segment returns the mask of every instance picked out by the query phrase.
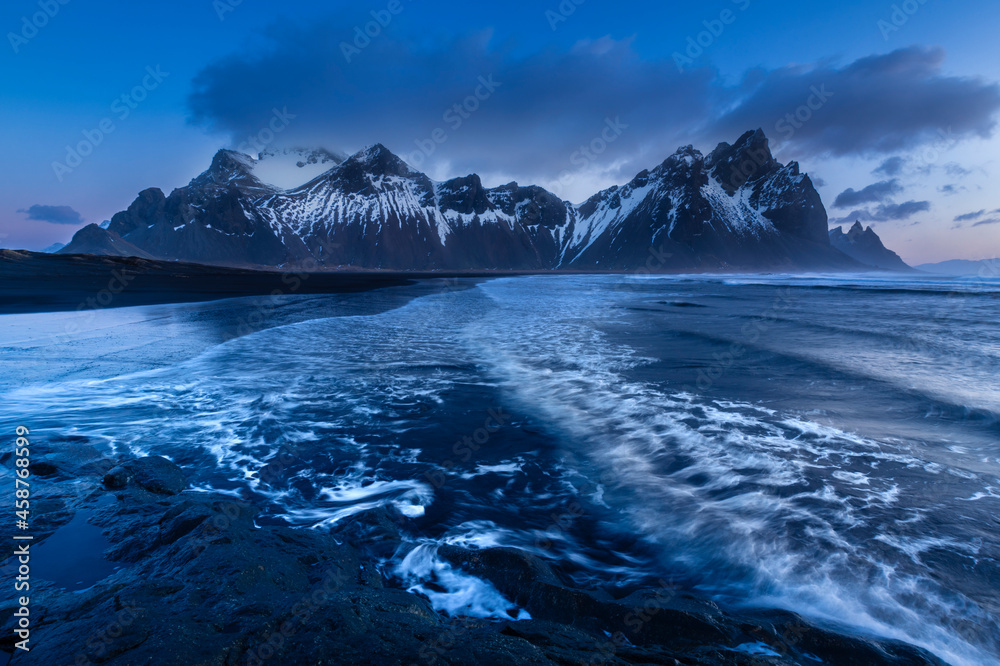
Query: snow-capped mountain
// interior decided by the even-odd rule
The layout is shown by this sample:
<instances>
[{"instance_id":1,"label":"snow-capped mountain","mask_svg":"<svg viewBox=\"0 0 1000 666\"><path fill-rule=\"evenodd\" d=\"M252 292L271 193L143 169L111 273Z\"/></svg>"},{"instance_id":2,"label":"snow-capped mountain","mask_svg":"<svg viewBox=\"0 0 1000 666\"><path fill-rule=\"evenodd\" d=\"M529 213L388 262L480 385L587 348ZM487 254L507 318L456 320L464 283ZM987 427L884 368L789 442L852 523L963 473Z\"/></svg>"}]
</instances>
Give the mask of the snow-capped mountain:
<instances>
[{"instance_id":1,"label":"snow-capped mountain","mask_svg":"<svg viewBox=\"0 0 1000 666\"><path fill-rule=\"evenodd\" d=\"M568 206L539 188L519 188L515 183L487 191L476 174L438 183L412 168L380 144L356 154L318 178L294 190L272 194L258 202L258 209L276 233L288 229L305 242L311 254L327 265L348 265L375 268L433 269L438 268L465 269L490 268L537 269L552 268L556 249L553 243L537 242L537 227L544 222L543 207L565 224Z\"/></svg>"},{"instance_id":2,"label":"snow-capped mountain","mask_svg":"<svg viewBox=\"0 0 1000 666\"><path fill-rule=\"evenodd\" d=\"M563 263L574 266L597 266L607 269L627 269L648 264L654 269L664 263L673 268L850 267L851 262L830 248L827 236L827 213L808 176L799 173L798 164L781 165L772 156L762 131L746 132L734 145L722 143L707 157L689 145L680 149L653 170L640 172L629 184L602 191L576 209L581 219L569 241Z\"/></svg>"},{"instance_id":3,"label":"snow-capped mountain","mask_svg":"<svg viewBox=\"0 0 1000 666\"><path fill-rule=\"evenodd\" d=\"M209 169L191 181L188 186L176 189L168 197L158 188L143 190L127 210L114 215L106 231L158 258L230 265L277 265L290 261L307 259L309 254L301 240L291 233L272 229L257 210L257 202L282 190L265 184L254 175L255 160L246 155L224 150L216 154ZM78 252L75 239L59 253L68 254Z\"/></svg>"},{"instance_id":4,"label":"snow-capped mountain","mask_svg":"<svg viewBox=\"0 0 1000 666\"><path fill-rule=\"evenodd\" d=\"M234 265L284 266L314 261L324 266L412 270L543 270L547 269L620 270L859 268L858 263L831 247L827 232L827 216L820 197L796 163L782 165L772 157L762 131L746 132L734 145L722 144L706 157L692 147L683 147L656 168L639 173L630 183L600 192L579 206L566 202L540 187L510 184L488 189L476 174L436 183L379 144L342 160L328 152L301 161L303 165L334 165L299 187L284 188L261 177L262 167L270 158L290 156L262 154L260 161L233 151L220 151L207 171L166 197L159 189L144 190L128 209L113 218L107 230L148 253L166 259ZM72 242L62 253L79 251Z\"/></svg>"}]
</instances>

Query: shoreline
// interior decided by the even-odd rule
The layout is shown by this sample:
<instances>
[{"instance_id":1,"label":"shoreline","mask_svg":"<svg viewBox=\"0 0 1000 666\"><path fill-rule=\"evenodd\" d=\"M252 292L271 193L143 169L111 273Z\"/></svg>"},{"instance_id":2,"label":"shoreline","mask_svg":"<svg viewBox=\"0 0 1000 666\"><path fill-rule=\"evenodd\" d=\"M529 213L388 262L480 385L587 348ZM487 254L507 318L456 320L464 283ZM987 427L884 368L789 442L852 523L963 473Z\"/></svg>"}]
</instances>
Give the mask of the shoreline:
<instances>
[{"instance_id":1,"label":"shoreline","mask_svg":"<svg viewBox=\"0 0 1000 666\"><path fill-rule=\"evenodd\" d=\"M515 617L499 620L445 615L432 609L427 599L404 590L365 555L366 543L397 544L402 517L384 506L347 518L329 532L254 523L258 508L242 498L188 489L184 471L164 458L112 458L84 441L51 442L33 437L33 466L46 482L37 502L46 507L33 526L35 552L43 552L49 539L63 542L84 530L102 533L88 552L75 552L75 557L96 556L115 567L100 580L79 582L85 589L67 589L45 580L41 570L33 578L31 648L52 663L103 664L271 663L456 664L476 663L611 664L642 663L749 666L799 663L819 656L824 662L939 666L944 663L924 650L896 641L841 634L811 625L793 613L767 608L735 614L663 581L658 588L623 591L578 589L569 585L547 562L517 549L441 547L440 555L452 566L488 582L522 609ZM33 663L33 657L4 642L12 664Z\"/></svg>"},{"instance_id":2,"label":"shoreline","mask_svg":"<svg viewBox=\"0 0 1000 666\"><path fill-rule=\"evenodd\" d=\"M0 250L0 315L96 310L147 305L191 303L249 296L338 294L366 292L388 287L409 286L425 280L483 279L546 275L773 275L786 273L736 270L723 273L710 271L680 270L673 272L637 270L584 271L572 270L522 270L413 271L345 270L310 271L291 267L286 270L228 267L123 257L84 255L54 255L23 251Z\"/></svg>"},{"instance_id":3,"label":"shoreline","mask_svg":"<svg viewBox=\"0 0 1000 666\"><path fill-rule=\"evenodd\" d=\"M372 660L350 653L356 663L602 663L769 664L810 663L809 654L823 654L829 663L937 664L921 652L866 635L863 629L810 626L798 617L778 610L721 608L690 582L677 588L657 586L657 569L634 588L573 586L573 566L504 547L475 550L435 547L434 567L445 565L490 584L533 618L450 618L436 612L435 578L419 571L413 580L395 566L424 531L388 506L373 508L322 530L300 529L259 517L255 483L215 486L234 490L186 489L170 479L205 476L165 430L147 432L151 450L173 457L186 468L149 477L132 472L106 477L113 467L146 464L111 456L100 429L65 428L76 416L54 421L36 407L26 424L39 430L33 471L39 491L39 531L43 520L61 537L48 541L40 531L37 543L74 571L61 579L72 583L96 568L65 560L65 536L86 528L102 537L105 546L80 554L121 569L103 581L96 574L76 596L41 580L36 588L40 628L59 634L45 644L83 640L97 631L89 607L107 615L121 610L104 602L112 596L126 604L138 599L168 597L154 607L136 602L126 608L146 609L148 615L117 663L144 663L144 644L159 644L165 655L181 663L183 654L163 636L170 630L206 654L225 649L217 663L254 663L251 657L277 633L287 644L276 653L287 663L320 663L351 645L376 642L389 651ZM314 317L328 302L332 311L360 301L365 308L403 303L414 292L432 292L450 283L432 280L408 287L342 298L318 297L289 300L293 312L275 312L275 322L288 323L297 316ZM289 620L286 601L324 584L315 568L349 560L352 577L332 592L334 601L315 609L315 618L285 637L280 628ZM238 299L214 305L140 310L119 319L143 318L158 327L162 315L194 322L217 338L249 300ZM539 298L547 285L575 288L591 280L554 277L550 280L492 282L486 289L515 289L523 299ZM363 628L318 646L286 645L345 623L363 616ZM282 454L271 455L244 469L247 478L283 487L271 474L282 464ZM404 593L417 579L435 602L429 610L425 598ZM171 326L175 339L190 347L191 335ZM506 651L475 653L469 641ZM37 316L63 326L66 315ZM57 576L38 559L38 575ZM105 663L96 652L81 663ZM79 615L81 620L63 631L62 623ZM398 477L403 480L419 478L411 469ZM218 624L239 628L220 635ZM11 422L28 415L10 410ZM196 434L191 443L198 447L205 434ZM419 311L412 318L418 327L424 320ZM154 343L157 355L171 353ZM283 544L299 544L286 553ZM813 614L817 606L798 609ZM313 587L303 593L302 580ZM326 339L334 347L341 338ZM205 317L208 309L222 314ZM397 554L387 565L385 555Z\"/></svg>"}]
</instances>

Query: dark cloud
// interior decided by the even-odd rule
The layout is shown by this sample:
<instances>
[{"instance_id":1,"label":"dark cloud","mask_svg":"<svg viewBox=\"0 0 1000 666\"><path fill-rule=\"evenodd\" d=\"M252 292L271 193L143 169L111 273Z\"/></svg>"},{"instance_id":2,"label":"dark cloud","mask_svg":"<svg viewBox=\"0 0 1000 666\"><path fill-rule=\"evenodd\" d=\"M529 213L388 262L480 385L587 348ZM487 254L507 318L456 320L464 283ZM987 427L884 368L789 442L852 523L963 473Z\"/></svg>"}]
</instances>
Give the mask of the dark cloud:
<instances>
[{"instance_id":1,"label":"dark cloud","mask_svg":"<svg viewBox=\"0 0 1000 666\"><path fill-rule=\"evenodd\" d=\"M331 21L308 28L281 26L268 31L270 47L233 56L208 67L195 78L189 101L192 121L231 135L235 146L267 125L275 107L296 115L279 139L289 144L330 145L349 152L379 141L419 167L445 164L454 176L472 171L514 173L521 177L553 177L562 171L584 168L586 164L570 164L571 156L584 145L599 141L609 119L628 126L595 157L605 164L646 154L643 165L659 162L691 138L692 119L709 117L713 71L701 70L682 75L672 60L651 62L638 59L628 41L601 40L580 43L566 53L552 50L521 57L484 34L453 40L401 42L384 34L347 62L340 43L352 39L350 23ZM630 178L640 166L625 171Z\"/></svg>"},{"instance_id":2,"label":"dark cloud","mask_svg":"<svg viewBox=\"0 0 1000 666\"><path fill-rule=\"evenodd\" d=\"M34 205L27 209L21 209L16 211L27 215L29 220L33 220L42 221L55 224L70 225L80 225L84 224L84 220L80 214L71 207L66 206Z\"/></svg>"},{"instance_id":3,"label":"dark cloud","mask_svg":"<svg viewBox=\"0 0 1000 666\"><path fill-rule=\"evenodd\" d=\"M899 204L888 204L879 206L876 210L875 215L875 219L881 221L886 221L905 220L921 212L928 212L931 207L930 201L909 201Z\"/></svg>"},{"instance_id":4,"label":"dark cloud","mask_svg":"<svg viewBox=\"0 0 1000 666\"><path fill-rule=\"evenodd\" d=\"M898 156L894 156L883 161L872 173L875 175L881 175L892 178L900 174L906 162L905 158Z\"/></svg>"},{"instance_id":5,"label":"dark cloud","mask_svg":"<svg viewBox=\"0 0 1000 666\"><path fill-rule=\"evenodd\" d=\"M826 181L822 178L814 174L810 174L810 178L815 188L821 188L827 185Z\"/></svg>"},{"instance_id":6,"label":"dark cloud","mask_svg":"<svg viewBox=\"0 0 1000 666\"><path fill-rule=\"evenodd\" d=\"M357 16L342 20L330 19L305 27L283 23L267 29L263 40L203 69L195 78L189 100L191 122L229 135L235 147L267 126L276 107L296 116L279 139L289 144L330 145L348 151L379 141L424 169L436 165L455 175L476 171L543 180L566 170L586 169L586 164L569 162L579 148L599 139L607 119L619 118L628 128L596 158L609 175L628 176L665 158L680 145L694 142L706 150L758 126L799 155L825 152L837 155L895 151L937 139L939 128L949 128L957 138L991 135L1000 101L1000 87L976 80L942 75L940 50L908 49L839 66L831 62L750 72L737 86L727 84L709 67L680 72L670 57L654 60L638 57L629 40L602 39L582 42L567 50L550 49L527 54L512 44L496 43L488 32L451 40L420 35L406 40L402 24L347 58L341 49L352 40ZM809 102L814 90L832 93L812 120L788 135L781 120ZM497 82L496 89L459 123L451 109L482 89L481 78Z\"/></svg>"},{"instance_id":7,"label":"dark cloud","mask_svg":"<svg viewBox=\"0 0 1000 666\"><path fill-rule=\"evenodd\" d=\"M794 141L797 153L836 155L871 155L898 151L941 140L942 133L954 139L991 136L996 124L995 116L1000 108L1000 86L976 79L948 76L942 73L944 50L912 47L885 54L866 57L842 67L826 62L808 66L790 66L776 70L751 72L745 79L742 102L715 124L717 128L729 133L742 126L762 126L776 132L777 139Z\"/></svg>"},{"instance_id":8,"label":"dark cloud","mask_svg":"<svg viewBox=\"0 0 1000 666\"><path fill-rule=\"evenodd\" d=\"M922 212L928 212L931 207L930 201L909 201L899 204L890 204L879 206L876 213L879 218L885 220L904 220Z\"/></svg>"},{"instance_id":9,"label":"dark cloud","mask_svg":"<svg viewBox=\"0 0 1000 666\"><path fill-rule=\"evenodd\" d=\"M1000 218L991 218L979 221L972 225L974 227L989 225L996 224L1000 223Z\"/></svg>"},{"instance_id":10,"label":"dark cloud","mask_svg":"<svg viewBox=\"0 0 1000 666\"><path fill-rule=\"evenodd\" d=\"M889 199L894 195L904 191L896 179L886 181L881 181L868 186L859 191L850 188L839 194L832 205L837 208L845 208L858 206L863 204L883 202Z\"/></svg>"},{"instance_id":11,"label":"dark cloud","mask_svg":"<svg viewBox=\"0 0 1000 666\"><path fill-rule=\"evenodd\" d=\"M954 177L965 177L971 175L973 171L965 168L956 163L947 163L944 168L947 174Z\"/></svg>"},{"instance_id":12,"label":"dark cloud","mask_svg":"<svg viewBox=\"0 0 1000 666\"><path fill-rule=\"evenodd\" d=\"M954 221L958 222L969 221L979 218L986 214L986 210L985 209L978 211L960 215L955 217Z\"/></svg>"},{"instance_id":13,"label":"dark cloud","mask_svg":"<svg viewBox=\"0 0 1000 666\"><path fill-rule=\"evenodd\" d=\"M874 208L864 208L855 210L841 218L834 220L833 224L842 224L852 222L856 220L860 221L883 222L904 221L909 219L918 213L927 212L931 209L930 201L909 201L900 204L890 203L880 205Z\"/></svg>"}]
</instances>

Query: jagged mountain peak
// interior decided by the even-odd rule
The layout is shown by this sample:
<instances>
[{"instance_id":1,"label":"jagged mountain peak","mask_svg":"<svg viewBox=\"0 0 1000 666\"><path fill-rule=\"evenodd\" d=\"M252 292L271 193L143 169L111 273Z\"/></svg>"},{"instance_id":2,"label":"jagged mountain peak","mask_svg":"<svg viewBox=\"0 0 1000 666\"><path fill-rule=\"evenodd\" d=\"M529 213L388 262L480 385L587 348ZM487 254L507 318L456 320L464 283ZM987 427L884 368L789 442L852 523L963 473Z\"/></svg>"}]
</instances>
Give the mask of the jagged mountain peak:
<instances>
[{"instance_id":1,"label":"jagged mountain peak","mask_svg":"<svg viewBox=\"0 0 1000 666\"><path fill-rule=\"evenodd\" d=\"M290 192L295 193L317 192L328 187L346 194L369 195L387 188L393 189L403 181L409 181L417 186L422 197L427 195L433 188L432 181L424 174L414 169L382 144L375 144L359 151L311 181Z\"/></svg>"},{"instance_id":2,"label":"jagged mountain peak","mask_svg":"<svg viewBox=\"0 0 1000 666\"><path fill-rule=\"evenodd\" d=\"M471 174L466 176L452 179L438 185L437 189L442 209L449 210L464 214L482 214L489 210L496 209L478 174Z\"/></svg>"},{"instance_id":3,"label":"jagged mountain peak","mask_svg":"<svg viewBox=\"0 0 1000 666\"><path fill-rule=\"evenodd\" d=\"M371 173L375 175L389 175L404 176L416 175L420 173L411 167L404 161L381 143L376 143L361 150L348 158L344 164L354 164L362 166Z\"/></svg>"},{"instance_id":4,"label":"jagged mountain peak","mask_svg":"<svg viewBox=\"0 0 1000 666\"><path fill-rule=\"evenodd\" d=\"M741 135L731 147L732 151L746 155L752 152L758 152L762 155L762 159L769 161L774 161L773 155L771 154L769 140L765 133L760 127L755 130L750 130Z\"/></svg>"},{"instance_id":5,"label":"jagged mountain peak","mask_svg":"<svg viewBox=\"0 0 1000 666\"><path fill-rule=\"evenodd\" d=\"M745 185L757 182L773 173L782 166L772 155L768 139L762 129L747 131L732 145L724 142L719 144L706 159L706 166L715 180L719 181L727 192L731 194ZM795 164L796 173L798 168Z\"/></svg>"},{"instance_id":6,"label":"jagged mountain peak","mask_svg":"<svg viewBox=\"0 0 1000 666\"><path fill-rule=\"evenodd\" d=\"M212 164L208 170L208 173L227 175L237 173L252 175L256 162L252 156L237 151L226 149L220 149L213 158Z\"/></svg>"},{"instance_id":7,"label":"jagged mountain peak","mask_svg":"<svg viewBox=\"0 0 1000 666\"><path fill-rule=\"evenodd\" d=\"M166 197L158 190L146 190L127 211L115 216L110 229L127 241L158 256L213 263L279 265L312 259L328 266L407 269L537 269L554 268L628 270L645 265L652 270L724 268L825 267L859 268L857 263L831 248L826 211L816 190L794 163L782 165L773 158L762 130L745 132L734 144L721 143L707 156L693 146L683 146L653 169L640 171L629 183L606 189L577 206L540 187L513 183L488 189L476 173L436 183L381 144L369 145L328 170L329 156L317 153L311 179L303 185L282 186L262 171L269 161L285 165L288 177L306 175L295 156L301 150L280 150L274 159L262 153L260 161L234 151L219 151L207 172Z\"/></svg>"},{"instance_id":8,"label":"jagged mountain peak","mask_svg":"<svg viewBox=\"0 0 1000 666\"><path fill-rule=\"evenodd\" d=\"M842 226L835 227L829 231L830 242L837 249L865 265L883 270L900 271L908 271L912 270L898 255L885 247L881 239L871 226L865 228L860 221L856 221L845 234Z\"/></svg>"},{"instance_id":9,"label":"jagged mountain peak","mask_svg":"<svg viewBox=\"0 0 1000 666\"><path fill-rule=\"evenodd\" d=\"M658 168L661 169L675 169L678 167L684 167L689 168L703 163L705 159L703 153L692 145L686 145L678 148L674 153L664 160ZM640 172L640 176L646 172Z\"/></svg>"},{"instance_id":10,"label":"jagged mountain peak","mask_svg":"<svg viewBox=\"0 0 1000 666\"><path fill-rule=\"evenodd\" d=\"M835 227L831 231L832 236L842 237L848 241L854 243L871 239L877 241L880 245L881 241L880 238L871 226L866 227L857 219L846 231L844 226Z\"/></svg>"},{"instance_id":11,"label":"jagged mountain peak","mask_svg":"<svg viewBox=\"0 0 1000 666\"><path fill-rule=\"evenodd\" d=\"M272 189L257 178L254 172L256 161L250 155L227 149L221 149L216 153L208 170L204 172L190 182L189 187L196 188L210 188L214 186L224 187L235 186L245 189L265 191Z\"/></svg>"}]
</instances>

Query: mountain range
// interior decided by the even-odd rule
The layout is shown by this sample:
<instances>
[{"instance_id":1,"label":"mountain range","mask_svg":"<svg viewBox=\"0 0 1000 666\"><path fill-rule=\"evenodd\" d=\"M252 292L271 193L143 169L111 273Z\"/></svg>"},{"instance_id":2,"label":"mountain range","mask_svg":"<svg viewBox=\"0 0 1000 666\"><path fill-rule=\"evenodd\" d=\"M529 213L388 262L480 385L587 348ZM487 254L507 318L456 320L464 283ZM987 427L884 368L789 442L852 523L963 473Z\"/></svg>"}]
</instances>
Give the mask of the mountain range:
<instances>
[{"instance_id":1,"label":"mountain range","mask_svg":"<svg viewBox=\"0 0 1000 666\"><path fill-rule=\"evenodd\" d=\"M995 278L1000 277L1000 257L978 261L970 260L951 260L937 263L923 264L916 267L920 271L941 275L960 276L974 276L984 278Z\"/></svg>"},{"instance_id":2,"label":"mountain range","mask_svg":"<svg viewBox=\"0 0 1000 666\"><path fill-rule=\"evenodd\" d=\"M512 183L488 189L476 174L436 183L379 144L347 157L315 150L295 165L319 173L302 185L291 187L265 168L277 153L263 154L257 159L228 149L217 152L209 169L167 196L158 187L142 191L128 209L115 215L105 227L85 226L60 253L128 255L230 266L286 267L307 264L328 268L407 270L568 270L591 271L863 270L867 268L906 268L902 261L885 267L831 238L826 210L809 177L793 162L781 165L772 155L762 130L745 132L734 144L722 143L706 156L691 146L684 146L653 169L641 171L627 185L610 187L575 205L538 186Z\"/></svg>"}]
</instances>

